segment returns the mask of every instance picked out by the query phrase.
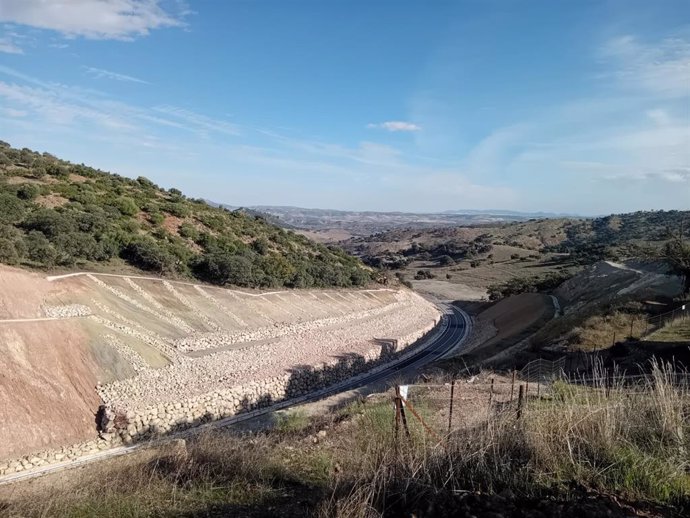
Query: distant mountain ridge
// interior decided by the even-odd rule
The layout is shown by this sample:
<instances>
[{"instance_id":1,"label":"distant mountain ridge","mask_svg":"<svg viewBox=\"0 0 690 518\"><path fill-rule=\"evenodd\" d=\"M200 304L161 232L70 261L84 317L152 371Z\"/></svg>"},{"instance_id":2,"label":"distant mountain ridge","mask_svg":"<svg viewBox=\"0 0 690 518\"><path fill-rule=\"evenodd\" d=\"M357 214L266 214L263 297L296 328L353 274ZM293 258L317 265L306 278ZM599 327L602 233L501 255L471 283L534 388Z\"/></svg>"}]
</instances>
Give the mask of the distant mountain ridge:
<instances>
[{"instance_id":1,"label":"distant mountain ridge","mask_svg":"<svg viewBox=\"0 0 690 518\"><path fill-rule=\"evenodd\" d=\"M461 226L525 221L530 219L559 218L578 218L582 216L539 212L531 213L506 210L494 210L458 209L432 213L423 213L392 211L350 211L330 209L307 208L288 206L253 206L241 209L264 215L270 221L285 228L300 229L316 232L337 229L347 231L354 235L369 235L389 230L405 228L427 228L447 226ZM219 203L209 202L209 204L235 210L241 208Z\"/></svg>"}]
</instances>

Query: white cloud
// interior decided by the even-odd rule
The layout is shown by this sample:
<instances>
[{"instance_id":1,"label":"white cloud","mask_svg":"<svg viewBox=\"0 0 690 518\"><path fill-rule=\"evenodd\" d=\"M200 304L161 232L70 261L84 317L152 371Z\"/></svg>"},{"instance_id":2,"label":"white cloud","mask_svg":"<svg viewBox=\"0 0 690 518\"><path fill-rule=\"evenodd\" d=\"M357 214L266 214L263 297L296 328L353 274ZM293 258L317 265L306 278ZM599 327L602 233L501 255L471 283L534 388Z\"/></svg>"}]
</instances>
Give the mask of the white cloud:
<instances>
[{"instance_id":1,"label":"white cloud","mask_svg":"<svg viewBox=\"0 0 690 518\"><path fill-rule=\"evenodd\" d=\"M236 135L240 132L239 127L226 121L216 119L187 110L168 106L149 108L140 107L114 100L99 92L78 87L46 82L26 75L11 68L0 65L0 73L14 78L17 82L8 82L0 81L0 99L3 108L30 112L36 124L41 125L46 122L63 126L71 126L75 129L89 131L88 127L84 128L83 123L92 124L114 131L135 134L142 138L149 138L163 127L171 128L204 137L223 135Z\"/></svg>"},{"instance_id":2,"label":"white cloud","mask_svg":"<svg viewBox=\"0 0 690 518\"><path fill-rule=\"evenodd\" d=\"M0 52L4 53L13 54L23 54L23 50L15 43L11 37L5 35L0 37Z\"/></svg>"},{"instance_id":3,"label":"white cloud","mask_svg":"<svg viewBox=\"0 0 690 518\"><path fill-rule=\"evenodd\" d=\"M102 69L93 67L84 67L89 75L95 78L100 79L104 78L119 81L140 83L143 84L151 84L144 80L131 76Z\"/></svg>"},{"instance_id":4,"label":"white cloud","mask_svg":"<svg viewBox=\"0 0 690 518\"><path fill-rule=\"evenodd\" d=\"M18 118L25 117L28 113L27 111L23 110L19 110L11 108L4 108L3 107L2 112L5 116L13 118Z\"/></svg>"},{"instance_id":5,"label":"white cloud","mask_svg":"<svg viewBox=\"0 0 690 518\"><path fill-rule=\"evenodd\" d=\"M391 132L412 132L421 130L421 127L413 123L404 121L387 121L380 123L371 123L366 126L370 128L384 129Z\"/></svg>"},{"instance_id":6,"label":"white cloud","mask_svg":"<svg viewBox=\"0 0 690 518\"><path fill-rule=\"evenodd\" d=\"M154 107L155 111L174 117L193 127L203 131L219 132L231 135L236 135L240 134L240 130L238 126L223 120L215 119L182 108L166 105Z\"/></svg>"},{"instance_id":7,"label":"white cloud","mask_svg":"<svg viewBox=\"0 0 690 518\"><path fill-rule=\"evenodd\" d=\"M3 0L0 9L0 21L56 31L67 37L84 37L94 39L119 39L124 40L147 35L151 30L169 27L178 27L184 25L180 17L187 13L173 14L162 8L159 0L72 0L64 1L42 0Z\"/></svg>"},{"instance_id":8,"label":"white cloud","mask_svg":"<svg viewBox=\"0 0 690 518\"><path fill-rule=\"evenodd\" d=\"M624 89L639 89L658 95L671 98L684 97L690 95L690 41L682 38L667 38L655 44L644 44L632 35L625 35L607 40L600 51L604 64L610 66L611 70L605 72L604 76L614 78L618 86Z\"/></svg>"}]
</instances>

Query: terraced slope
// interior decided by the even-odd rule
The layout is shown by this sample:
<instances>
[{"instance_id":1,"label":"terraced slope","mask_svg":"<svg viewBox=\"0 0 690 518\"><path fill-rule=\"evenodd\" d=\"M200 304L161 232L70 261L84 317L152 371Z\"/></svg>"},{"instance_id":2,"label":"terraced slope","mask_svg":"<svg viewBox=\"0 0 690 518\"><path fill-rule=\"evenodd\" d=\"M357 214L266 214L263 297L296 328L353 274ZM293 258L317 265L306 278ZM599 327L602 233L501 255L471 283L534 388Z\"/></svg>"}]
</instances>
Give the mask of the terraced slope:
<instances>
[{"instance_id":1,"label":"terraced slope","mask_svg":"<svg viewBox=\"0 0 690 518\"><path fill-rule=\"evenodd\" d=\"M96 414L101 403L114 412L131 416L180 408L189 401L203 401L222 393L228 394L231 407L239 387L256 386L252 396L226 411L234 412L264 403L259 397L282 397L270 383L281 382L285 394L294 395L314 381L315 372L346 364L352 372L406 346L435 325L439 316L436 308L410 291L385 289L338 290L241 291L154 278L87 273L48 278L9 267L0 267L0 415L0 435L8 440L0 442L0 459L96 438ZM204 413L190 408L181 418L194 421L223 416Z\"/></svg>"}]
</instances>

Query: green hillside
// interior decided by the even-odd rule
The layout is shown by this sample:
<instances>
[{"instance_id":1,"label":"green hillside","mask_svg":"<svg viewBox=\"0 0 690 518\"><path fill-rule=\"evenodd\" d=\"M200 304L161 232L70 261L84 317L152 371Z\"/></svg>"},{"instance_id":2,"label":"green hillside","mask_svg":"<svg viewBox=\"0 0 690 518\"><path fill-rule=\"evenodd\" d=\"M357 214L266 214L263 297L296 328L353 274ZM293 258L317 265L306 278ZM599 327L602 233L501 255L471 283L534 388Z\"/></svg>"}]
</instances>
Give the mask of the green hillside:
<instances>
[{"instance_id":1,"label":"green hillside","mask_svg":"<svg viewBox=\"0 0 690 518\"><path fill-rule=\"evenodd\" d=\"M25 148L20 150L0 141L0 262L41 268L105 266L125 262L139 269L175 277L191 277L214 283L253 287L314 287L363 285L370 281L369 271L357 260L339 249L316 244L304 237L278 227L255 215L212 207L203 201L187 198L177 189L163 190L145 177L133 179L60 160L46 153L41 154Z\"/></svg>"}]
</instances>

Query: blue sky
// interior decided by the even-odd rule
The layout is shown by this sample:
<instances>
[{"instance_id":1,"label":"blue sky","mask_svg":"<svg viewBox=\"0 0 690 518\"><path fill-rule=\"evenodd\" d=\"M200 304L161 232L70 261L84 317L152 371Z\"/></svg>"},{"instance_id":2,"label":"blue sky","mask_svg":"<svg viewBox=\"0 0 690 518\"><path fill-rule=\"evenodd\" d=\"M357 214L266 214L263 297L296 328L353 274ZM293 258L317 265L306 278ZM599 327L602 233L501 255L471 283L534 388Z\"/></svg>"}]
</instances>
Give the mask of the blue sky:
<instances>
[{"instance_id":1,"label":"blue sky","mask_svg":"<svg viewBox=\"0 0 690 518\"><path fill-rule=\"evenodd\" d=\"M304 1L26 0L0 0L0 139L129 176L145 175L165 187L178 187L187 194L235 205L292 205L337 209L426 211L497 208L597 214L645 209L690 209L690 7L686 1L484 0L451 2L323 0Z\"/></svg>"}]
</instances>

